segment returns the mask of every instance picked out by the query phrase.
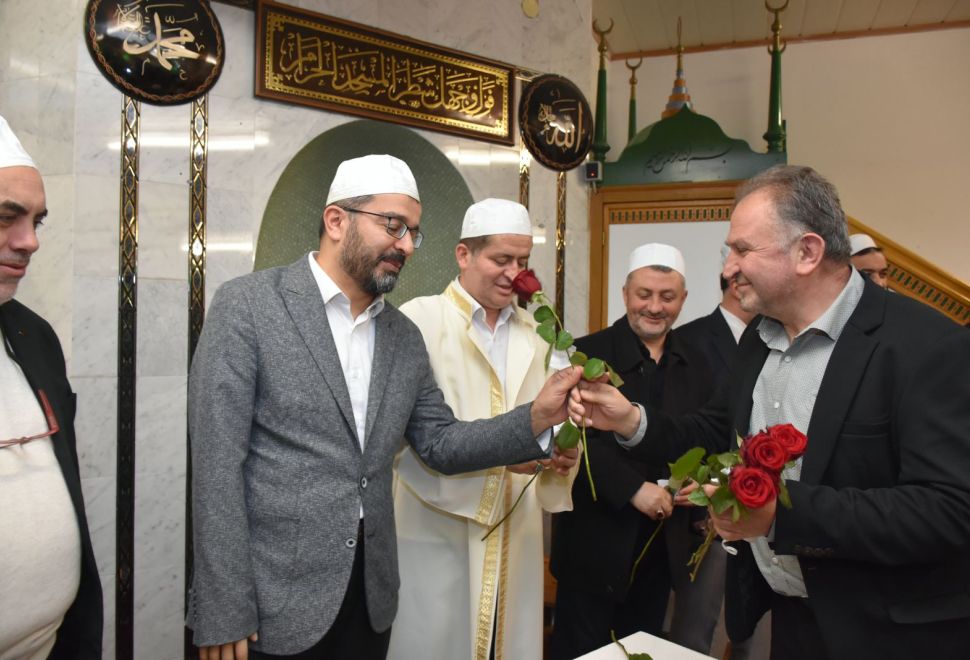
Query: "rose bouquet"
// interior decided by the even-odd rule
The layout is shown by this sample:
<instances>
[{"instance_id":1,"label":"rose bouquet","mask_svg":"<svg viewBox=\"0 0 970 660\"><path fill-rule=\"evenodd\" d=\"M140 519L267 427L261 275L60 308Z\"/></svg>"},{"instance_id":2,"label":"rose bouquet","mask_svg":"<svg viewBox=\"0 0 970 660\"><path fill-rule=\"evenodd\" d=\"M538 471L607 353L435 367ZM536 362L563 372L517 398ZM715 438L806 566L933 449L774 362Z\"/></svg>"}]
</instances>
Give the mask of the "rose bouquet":
<instances>
[{"instance_id":1,"label":"rose bouquet","mask_svg":"<svg viewBox=\"0 0 970 660\"><path fill-rule=\"evenodd\" d=\"M737 521L751 509L760 508L776 497L784 507L791 508L791 501L782 474L785 468L792 465L804 452L807 446L807 437L790 423L771 426L744 439L737 435L738 450L708 456L705 461L703 448L694 448L679 459L681 477L677 479L672 476L670 486L676 493L689 479L702 486L688 494L688 500L697 506L709 506L719 515L731 508L732 519ZM693 580L716 535L714 527L710 524L705 540L688 562ZM712 485L716 488L709 497L704 489L703 485Z\"/></svg>"},{"instance_id":2,"label":"rose bouquet","mask_svg":"<svg viewBox=\"0 0 970 660\"><path fill-rule=\"evenodd\" d=\"M807 445L807 437L790 424L775 425L743 439L737 435L738 450L707 456L706 461L704 448L696 447L683 454L674 464L669 464L671 476L665 487L674 495L684 486L695 481L700 487L688 494L688 500L698 506L711 507L718 515L732 508L732 518L736 521L751 509L760 508L776 497L786 509L792 506L782 474L783 470L803 454ZM705 539L689 560L690 577L693 581L716 535L713 525L709 525ZM663 524L661 520L634 563L630 578L631 585L638 566ZM715 485L715 491L708 497L703 485ZM733 548L725 548L734 555Z\"/></svg>"}]
</instances>

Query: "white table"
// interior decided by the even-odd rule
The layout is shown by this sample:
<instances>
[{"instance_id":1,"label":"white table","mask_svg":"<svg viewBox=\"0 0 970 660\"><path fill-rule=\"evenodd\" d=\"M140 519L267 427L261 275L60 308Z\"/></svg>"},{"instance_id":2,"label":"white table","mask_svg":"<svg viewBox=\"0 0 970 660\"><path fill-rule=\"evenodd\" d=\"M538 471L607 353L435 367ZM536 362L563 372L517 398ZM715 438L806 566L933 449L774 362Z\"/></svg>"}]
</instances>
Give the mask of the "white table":
<instances>
[{"instance_id":1,"label":"white table","mask_svg":"<svg viewBox=\"0 0 970 660\"><path fill-rule=\"evenodd\" d=\"M647 652L656 660L702 660L711 658L711 656L704 655L641 631L620 639L629 654ZM580 657L576 660L626 660L622 651L614 642L610 644Z\"/></svg>"}]
</instances>

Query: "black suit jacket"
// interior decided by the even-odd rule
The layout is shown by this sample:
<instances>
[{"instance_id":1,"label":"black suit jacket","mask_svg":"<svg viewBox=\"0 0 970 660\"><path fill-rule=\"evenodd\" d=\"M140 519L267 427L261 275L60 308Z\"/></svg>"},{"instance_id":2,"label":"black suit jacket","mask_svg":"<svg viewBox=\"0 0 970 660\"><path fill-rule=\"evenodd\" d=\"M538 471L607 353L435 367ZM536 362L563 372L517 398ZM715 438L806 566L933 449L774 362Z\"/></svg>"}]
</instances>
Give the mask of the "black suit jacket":
<instances>
[{"instance_id":1,"label":"black suit jacket","mask_svg":"<svg viewBox=\"0 0 970 660\"><path fill-rule=\"evenodd\" d=\"M81 546L81 572L78 592L59 629L54 647L49 658L101 660L103 617L102 590L93 552L83 503L73 425L75 413L76 398L67 379L64 358L60 344L51 326L43 319L14 299L0 306L0 325L13 350L14 354L34 392L43 389L48 398L61 430L52 437L53 448L75 510Z\"/></svg>"},{"instance_id":2,"label":"black suit jacket","mask_svg":"<svg viewBox=\"0 0 970 660\"><path fill-rule=\"evenodd\" d=\"M714 374L719 380L728 376L730 369L736 358L738 345L728 324L720 310L717 306L711 314L693 320L673 330L672 333L688 344L695 347L703 352Z\"/></svg>"},{"instance_id":3,"label":"black suit jacket","mask_svg":"<svg viewBox=\"0 0 970 660\"><path fill-rule=\"evenodd\" d=\"M900 295L890 295L867 280L862 298L837 341L814 403L800 481L788 483L793 507L777 509L774 551L798 557L806 583L808 602L816 616L824 642L833 659L934 657L951 660L966 659L970 642L970 375L970 334L929 307ZM752 391L769 351L752 325L742 338L738 364L728 387L698 414L674 418L649 410L647 436L632 452L640 457L677 456L686 448L702 443L715 450L725 450L735 427L747 433L752 404ZM728 616L745 624L757 620L767 591L745 542L740 555L728 561L728 581L738 598L727 599Z\"/></svg>"},{"instance_id":4,"label":"black suit jacket","mask_svg":"<svg viewBox=\"0 0 970 660\"><path fill-rule=\"evenodd\" d=\"M645 481L654 481L668 475L666 460L639 460L617 445L612 435L589 429L587 449L598 499L594 503L584 469L575 479L572 492L574 510L554 515L550 570L558 581L573 588L609 596L619 600L625 598L633 563L656 524L630 504L630 499ZM590 356L603 359L617 371L624 381L620 389L631 401L645 402L658 400L663 409L678 414L698 409L713 392L713 377L702 353L685 345L670 333L664 351L662 398L650 389L659 385L650 372L637 338L624 315L610 327L576 341L577 348ZM666 559L654 553L664 554L664 543L658 539L651 547L646 562L663 576L667 575ZM670 588L665 582L657 588Z\"/></svg>"}]
</instances>

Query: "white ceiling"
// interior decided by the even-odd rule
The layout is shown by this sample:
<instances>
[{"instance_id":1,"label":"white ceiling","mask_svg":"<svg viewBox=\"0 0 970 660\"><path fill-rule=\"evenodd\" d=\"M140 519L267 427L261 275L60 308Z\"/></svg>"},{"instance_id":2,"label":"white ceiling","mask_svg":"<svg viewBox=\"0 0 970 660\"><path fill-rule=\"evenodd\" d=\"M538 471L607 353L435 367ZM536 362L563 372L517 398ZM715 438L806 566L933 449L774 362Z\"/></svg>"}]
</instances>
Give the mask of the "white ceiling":
<instances>
[{"instance_id":1,"label":"white ceiling","mask_svg":"<svg viewBox=\"0 0 970 660\"><path fill-rule=\"evenodd\" d=\"M764 0L593 0L593 14L599 28L605 29L613 19L614 27L606 38L612 58L658 55L677 48L677 17L683 18L682 43L686 49L711 49L749 45L770 38L773 15L766 9ZM787 9L781 14L782 38L792 40L850 37L901 31L932 29L942 26L970 26L970 0L790 0ZM773 7L781 6L785 0L768 0Z\"/></svg>"}]
</instances>

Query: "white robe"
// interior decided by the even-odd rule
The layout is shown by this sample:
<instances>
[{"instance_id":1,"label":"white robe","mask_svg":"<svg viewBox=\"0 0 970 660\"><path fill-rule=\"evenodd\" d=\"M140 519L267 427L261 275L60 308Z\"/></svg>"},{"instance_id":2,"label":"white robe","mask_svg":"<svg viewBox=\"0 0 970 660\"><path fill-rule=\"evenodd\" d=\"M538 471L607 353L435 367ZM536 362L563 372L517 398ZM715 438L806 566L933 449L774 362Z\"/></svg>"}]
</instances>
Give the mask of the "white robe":
<instances>
[{"instance_id":1,"label":"white robe","mask_svg":"<svg viewBox=\"0 0 970 660\"><path fill-rule=\"evenodd\" d=\"M511 518L483 542L488 527L501 519L529 478L501 467L450 477L431 471L407 447L399 458L395 488L395 508L401 581L399 607L390 638L389 660L439 659L446 660L488 660L495 625L496 660L525 660L542 658L543 602L543 554L542 509L553 512L572 509L571 490L576 468L566 478L547 469L528 489ZM453 283L441 295L413 299L400 308L421 328L438 384L458 419L469 420L491 417L533 399L545 381L544 357L547 346L535 332L535 323L527 312L516 308L511 320L504 391L471 324L471 298Z\"/></svg>"}]
</instances>

